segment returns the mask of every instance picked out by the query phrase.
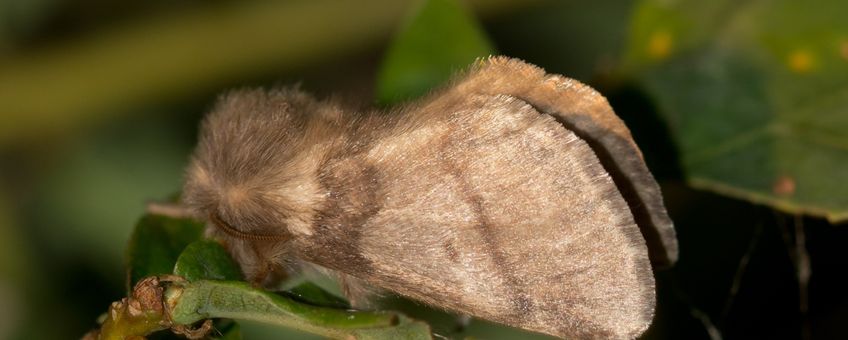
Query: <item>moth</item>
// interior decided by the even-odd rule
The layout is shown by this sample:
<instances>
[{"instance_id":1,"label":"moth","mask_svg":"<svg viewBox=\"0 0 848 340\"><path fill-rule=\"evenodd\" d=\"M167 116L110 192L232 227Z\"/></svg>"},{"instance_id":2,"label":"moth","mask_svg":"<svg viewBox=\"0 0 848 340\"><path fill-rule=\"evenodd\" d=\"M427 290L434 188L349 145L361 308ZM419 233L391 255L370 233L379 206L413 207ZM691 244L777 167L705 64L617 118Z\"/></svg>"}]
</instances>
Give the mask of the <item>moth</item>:
<instances>
[{"instance_id":1,"label":"moth","mask_svg":"<svg viewBox=\"0 0 848 340\"><path fill-rule=\"evenodd\" d=\"M614 113L606 99L588 86L515 59L495 57L477 62L447 86L422 99L389 111L353 112L331 101L320 101L296 89L238 90L223 95L202 123L198 145L187 170L183 199L193 213L208 220L208 233L222 241L253 283L269 283L280 273L302 266L316 266L337 274L353 303L359 305L358 286L378 287L439 308L537 332L568 338L635 338L650 325L655 309L655 285L651 266L670 266L677 258L676 236L658 187L628 129Z\"/></svg>"}]
</instances>

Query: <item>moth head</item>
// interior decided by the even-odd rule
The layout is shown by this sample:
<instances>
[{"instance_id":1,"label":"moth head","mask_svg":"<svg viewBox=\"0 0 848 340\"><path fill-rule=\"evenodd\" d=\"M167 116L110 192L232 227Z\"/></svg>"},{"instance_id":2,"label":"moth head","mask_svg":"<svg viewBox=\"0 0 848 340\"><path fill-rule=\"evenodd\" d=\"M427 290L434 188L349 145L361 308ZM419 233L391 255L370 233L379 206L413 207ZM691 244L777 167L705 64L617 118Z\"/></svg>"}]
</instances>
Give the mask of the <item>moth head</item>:
<instances>
[{"instance_id":1,"label":"moth head","mask_svg":"<svg viewBox=\"0 0 848 340\"><path fill-rule=\"evenodd\" d=\"M223 95L201 125L198 144L186 173L183 201L198 217L207 219L219 232L231 238L252 241L284 241L297 236L311 234L312 216L322 197L316 176L317 162L309 151L311 143L305 139L306 115L315 109L315 101L303 94L293 90L274 91L242 90Z\"/></svg>"}]
</instances>

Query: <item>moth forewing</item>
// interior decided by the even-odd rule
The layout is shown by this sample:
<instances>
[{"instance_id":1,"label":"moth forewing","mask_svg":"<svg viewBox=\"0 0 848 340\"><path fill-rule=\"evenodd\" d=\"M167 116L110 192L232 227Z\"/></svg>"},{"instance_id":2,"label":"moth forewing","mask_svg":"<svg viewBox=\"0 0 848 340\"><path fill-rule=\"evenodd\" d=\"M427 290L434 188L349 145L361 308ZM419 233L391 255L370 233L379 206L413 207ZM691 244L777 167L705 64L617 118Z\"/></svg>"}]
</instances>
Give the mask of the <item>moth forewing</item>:
<instances>
[{"instance_id":1,"label":"moth forewing","mask_svg":"<svg viewBox=\"0 0 848 340\"><path fill-rule=\"evenodd\" d=\"M347 164L329 178L361 173L361 186L348 182L329 192L346 206L364 202L370 209L356 208L345 222L324 223L325 229L301 243L304 259L347 273L375 285L433 305L522 328L565 337L633 337L650 324L654 301L653 279L644 244L623 199L587 144L548 116L541 115L524 102L508 96L473 96L449 114L415 113L432 117L430 121L417 127L397 126L402 133L389 133L368 151L337 162ZM343 259L332 250L348 245ZM414 136L416 143L407 143L406 136Z\"/></svg>"},{"instance_id":2,"label":"moth forewing","mask_svg":"<svg viewBox=\"0 0 848 340\"><path fill-rule=\"evenodd\" d=\"M674 265L678 256L677 240L673 224L665 209L660 189L644 162L641 152L623 122L615 114L606 99L593 89L574 80L558 75L547 74L540 68L514 59L495 57L477 64L456 81L456 85L445 91L441 98L462 97L470 93L495 94L507 94L523 100L542 113L550 115L589 144L597 156L605 170L610 174L626 201L649 246L649 254L652 261L658 268Z\"/></svg>"},{"instance_id":3,"label":"moth forewing","mask_svg":"<svg viewBox=\"0 0 848 340\"><path fill-rule=\"evenodd\" d=\"M488 63L512 69L518 76L480 66L450 87L393 114L353 114L295 91L248 91L225 97L204 124L200 142L188 174L184 200L201 216L221 214L222 224L238 230L218 233L250 278L263 279L263 273L296 261L314 264L434 306L530 330L568 338L635 338L649 326L655 305L654 281L645 241L621 190L591 144L565 123L554 113L567 110L560 102L551 113L554 91L536 95L526 77L537 69L519 62L496 59ZM289 242L252 239L248 235L287 235ZM619 131L618 127L599 122L606 132ZM638 154L618 158L642 160ZM639 174L637 181L655 181ZM638 152L634 145L622 152ZM664 208L652 214L665 216ZM491 79L489 88L480 79Z\"/></svg>"}]
</instances>

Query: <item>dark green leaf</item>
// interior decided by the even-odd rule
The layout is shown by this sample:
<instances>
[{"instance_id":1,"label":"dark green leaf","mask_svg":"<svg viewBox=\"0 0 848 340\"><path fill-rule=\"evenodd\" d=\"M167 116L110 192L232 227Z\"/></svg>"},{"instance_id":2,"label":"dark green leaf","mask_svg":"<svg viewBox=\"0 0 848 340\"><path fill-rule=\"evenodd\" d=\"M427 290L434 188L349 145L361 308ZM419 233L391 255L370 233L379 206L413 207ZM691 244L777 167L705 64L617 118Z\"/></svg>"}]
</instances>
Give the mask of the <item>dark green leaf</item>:
<instances>
[{"instance_id":1,"label":"dark green leaf","mask_svg":"<svg viewBox=\"0 0 848 340\"><path fill-rule=\"evenodd\" d=\"M201 238L203 227L202 223L188 219L179 219L156 215L146 215L137 223L129 243L126 255L128 275L128 286L132 286L142 278L153 275L171 274L178 257L188 244Z\"/></svg>"},{"instance_id":2,"label":"dark green leaf","mask_svg":"<svg viewBox=\"0 0 848 340\"><path fill-rule=\"evenodd\" d=\"M365 328L353 329L349 331L355 339L361 340L374 339L372 340L393 339L403 339L416 340L414 339L428 340L432 340L430 326L423 322L414 320L399 314L397 324L391 327Z\"/></svg>"},{"instance_id":3,"label":"dark green leaf","mask_svg":"<svg viewBox=\"0 0 848 340\"><path fill-rule=\"evenodd\" d=\"M304 282L284 292L285 295L295 300L317 306L345 309L350 308L349 303L345 300L326 291L317 285L311 282Z\"/></svg>"},{"instance_id":4,"label":"dark green leaf","mask_svg":"<svg viewBox=\"0 0 848 340\"><path fill-rule=\"evenodd\" d=\"M422 95L432 88L448 80L452 74L470 65L475 59L491 55L495 51L473 16L454 0L427 0L397 36L388 51L378 76L377 89L377 101L383 104L390 104Z\"/></svg>"},{"instance_id":5,"label":"dark green leaf","mask_svg":"<svg viewBox=\"0 0 848 340\"><path fill-rule=\"evenodd\" d=\"M211 338L217 340L239 340L243 339L240 325L236 322L232 320L220 320L215 323L214 328L217 334L212 335Z\"/></svg>"},{"instance_id":6,"label":"dark green leaf","mask_svg":"<svg viewBox=\"0 0 848 340\"><path fill-rule=\"evenodd\" d=\"M194 281L203 279L216 280L242 280L242 275L238 267L223 247L215 241L209 240L199 240L188 245L182 252L177 260L173 270L174 274L181 276L190 281Z\"/></svg>"},{"instance_id":7,"label":"dark green leaf","mask_svg":"<svg viewBox=\"0 0 848 340\"><path fill-rule=\"evenodd\" d=\"M429 325L389 312L358 312L314 306L302 303L262 290L254 288L243 282L201 280L180 285L172 285L166 293L167 304L171 307L170 315L174 323L188 325L207 318L226 318L255 321L278 325L332 338L381 339L430 339Z\"/></svg>"},{"instance_id":8,"label":"dark green leaf","mask_svg":"<svg viewBox=\"0 0 848 340\"><path fill-rule=\"evenodd\" d=\"M815 6L796 1L746 2L724 1L713 2L644 0L637 4L626 66L655 100L668 125L681 153L682 165L691 184L725 194L765 204L792 213L804 213L826 217L833 221L848 220L848 116L844 113L848 104L848 20L844 20L844 13L848 13L848 2L835 0L817 2Z\"/></svg>"}]
</instances>

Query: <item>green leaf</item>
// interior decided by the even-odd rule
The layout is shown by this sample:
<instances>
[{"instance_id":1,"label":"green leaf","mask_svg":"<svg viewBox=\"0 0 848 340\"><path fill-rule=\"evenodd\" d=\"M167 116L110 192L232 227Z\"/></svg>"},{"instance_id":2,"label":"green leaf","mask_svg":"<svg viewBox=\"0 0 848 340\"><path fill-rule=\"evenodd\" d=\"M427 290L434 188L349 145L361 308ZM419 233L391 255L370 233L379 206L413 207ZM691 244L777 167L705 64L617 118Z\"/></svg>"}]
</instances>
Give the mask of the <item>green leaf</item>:
<instances>
[{"instance_id":1,"label":"green leaf","mask_svg":"<svg viewBox=\"0 0 848 340\"><path fill-rule=\"evenodd\" d=\"M189 219L180 219L163 216L147 214L137 224L134 230L128 246L126 255L128 275L128 284L130 288L141 279L148 276L171 274L177 260L183 250L188 244L201 238L203 227L202 223Z\"/></svg>"},{"instance_id":2,"label":"green leaf","mask_svg":"<svg viewBox=\"0 0 848 340\"><path fill-rule=\"evenodd\" d=\"M175 284L168 288L165 295L171 318L177 324L189 325L201 320L212 318L230 318L238 320L246 320L278 325L332 338L379 339L430 339L429 325L389 312L364 312L350 311L314 306L302 303L262 290L257 289L244 282L202 280L183 284Z\"/></svg>"},{"instance_id":3,"label":"green leaf","mask_svg":"<svg viewBox=\"0 0 848 340\"><path fill-rule=\"evenodd\" d=\"M378 103L391 104L422 95L432 88L448 80L452 74L463 69L472 63L475 59L488 56L494 53L494 49L474 17L455 0L427 0L399 33L389 48L378 75L376 95Z\"/></svg>"},{"instance_id":4,"label":"green leaf","mask_svg":"<svg viewBox=\"0 0 848 340\"><path fill-rule=\"evenodd\" d=\"M815 6L794 1L750 2L720 1L714 2L645 0L638 3L633 20L625 67L655 100L661 114L666 120L680 152L682 164L689 181L696 186L771 206L790 213L802 213L826 217L833 221L848 220L848 118L845 109L848 105L848 20L844 20L844 13L848 13L848 2L834 0L817 2Z\"/></svg>"},{"instance_id":5,"label":"green leaf","mask_svg":"<svg viewBox=\"0 0 848 340\"><path fill-rule=\"evenodd\" d=\"M216 242L211 240L199 240L188 245L179 256L173 270L174 274L181 276L190 281L194 281L203 279L216 280L242 280L243 278L239 268L222 246Z\"/></svg>"},{"instance_id":6,"label":"green leaf","mask_svg":"<svg viewBox=\"0 0 848 340\"><path fill-rule=\"evenodd\" d=\"M211 339L220 340L239 340L243 339L240 325L236 322L231 320L219 320L216 323L214 328L217 333L210 336Z\"/></svg>"},{"instance_id":7,"label":"green leaf","mask_svg":"<svg viewBox=\"0 0 848 340\"><path fill-rule=\"evenodd\" d=\"M350 304L345 300L328 292L312 282L307 281L296 286L282 293L291 299L317 306L329 307L333 308L346 309L350 308Z\"/></svg>"},{"instance_id":8,"label":"green leaf","mask_svg":"<svg viewBox=\"0 0 848 340\"><path fill-rule=\"evenodd\" d=\"M417 339L428 340L432 339L430 328L426 323L414 320L399 314L397 324L391 327L386 327L362 329L354 329L349 332L355 339L364 340L371 339L375 340L386 339L408 339L412 340Z\"/></svg>"}]
</instances>

